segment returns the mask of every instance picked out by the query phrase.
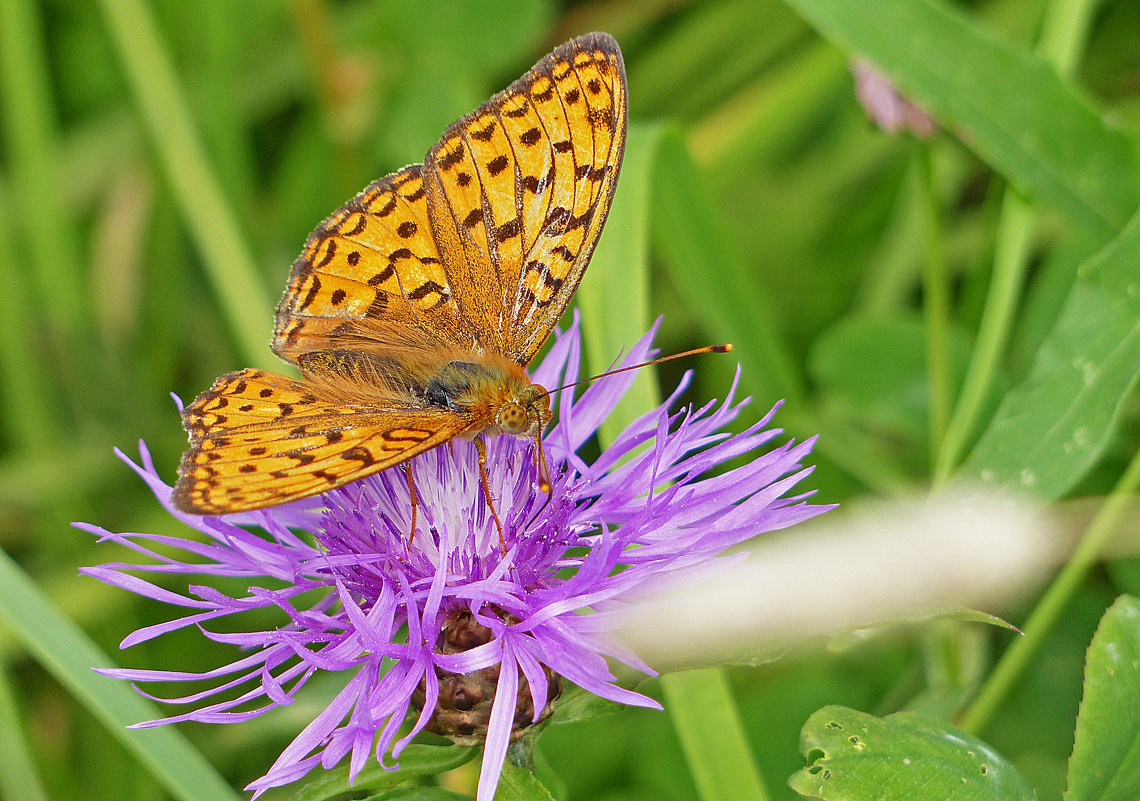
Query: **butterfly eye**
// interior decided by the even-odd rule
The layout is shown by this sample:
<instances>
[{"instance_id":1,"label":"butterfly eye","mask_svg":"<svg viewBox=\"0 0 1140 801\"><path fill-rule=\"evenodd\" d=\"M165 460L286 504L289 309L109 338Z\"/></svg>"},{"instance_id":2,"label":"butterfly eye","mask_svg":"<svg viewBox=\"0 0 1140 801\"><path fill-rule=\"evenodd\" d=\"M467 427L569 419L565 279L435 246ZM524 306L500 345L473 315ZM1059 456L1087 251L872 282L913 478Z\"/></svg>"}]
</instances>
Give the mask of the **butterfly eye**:
<instances>
[{"instance_id":1,"label":"butterfly eye","mask_svg":"<svg viewBox=\"0 0 1140 801\"><path fill-rule=\"evenodd\" d=\"M529 420L525 408L517 402L508 402L501 407L497 421L498 425L505 433L518 434L525 432L529 427Z\"/></svg>"}]
</instances>

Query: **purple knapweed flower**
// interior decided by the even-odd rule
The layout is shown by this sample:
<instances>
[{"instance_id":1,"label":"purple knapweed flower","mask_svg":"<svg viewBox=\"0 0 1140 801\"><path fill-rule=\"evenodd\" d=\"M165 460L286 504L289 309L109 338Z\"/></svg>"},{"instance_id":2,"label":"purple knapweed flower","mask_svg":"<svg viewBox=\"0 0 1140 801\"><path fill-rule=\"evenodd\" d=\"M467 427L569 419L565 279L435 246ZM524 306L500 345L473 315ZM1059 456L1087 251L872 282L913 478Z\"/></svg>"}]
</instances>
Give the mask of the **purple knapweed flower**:
<instances>
[{"instance_id":1,"label":"purple knapweed flower","mask_svg":"<svg viewBox=\"0 0 1140 801\"><path fill-rule=\"evenodd\" d=\"M478 793L480 801L492 799L509 743L547 715L564 679L600 697L627 704L659 708L657 701L615 684L606 656L653 675L654 671L609 634L610 617L635 599L708 565L730 546L817 515L830 507L807 505L806 494L788 495L812 469L801 467L814 442L786 443L718 476L712 473L731 458L755 453L780 433L765 429L775 410L737 436L723 431L744 405L730 395L723 403L668 411L690 380L686 377L666 403L635 420L591 463L577 454L631 385L632 373L598 379L578 396L566 389L556 397L557 422L544 437L553 484L549 496L539 490L532 442L504 435L488 441L487 475L503 528L503 544L483 498L475 447L461 440L414 458L419 520L412 540L409 484L401 470L387 470L312 500L226 517L192 517L170 506L171 487L160 479L144 446L140 466L127 460L171 513L205 537L194 539L80 527L146 555L149 564L110 563L83 571L105 582L191 611L183 617L136 631L122 642L123 648L190 625L211 639L243 647L243 655L230 664L205 673L120 669L101 672L136 682L202 681L207 689L165 701L194 707L192 711L147 723L243 721L290 702L317 671L345 671L346 686L287 747L265 775L248 786L258 792L296 780L319 764L329 769L348 754L353 777L371 758L397 757L415 734L428 727L465 744L485 743ZM555 388L577 380L581 351L577 320L533 373L534 381ZM176 592L138 577L139 573L219 576L251 581L246 593L233 596L201 583ZM283 615L280 626L242 633L213 633L208 624L222 617L275 606ZM638 363L651 354L652 330L629 353L622 365ZM417 716L409 733L396 740L410 710ZM187 553L186 562L168 555L173 550Z\"/></svg>"}]
</instances>

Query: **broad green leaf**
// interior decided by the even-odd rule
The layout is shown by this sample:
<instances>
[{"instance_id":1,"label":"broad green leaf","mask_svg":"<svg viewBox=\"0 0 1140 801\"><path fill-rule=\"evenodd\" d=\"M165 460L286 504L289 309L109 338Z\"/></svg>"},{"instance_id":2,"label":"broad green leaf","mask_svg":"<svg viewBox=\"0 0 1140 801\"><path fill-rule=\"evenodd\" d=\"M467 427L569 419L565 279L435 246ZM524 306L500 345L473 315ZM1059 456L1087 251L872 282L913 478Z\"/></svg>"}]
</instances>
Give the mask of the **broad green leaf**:
<instances>
[{"instance_id":1,"label":"broad green leaf","mask_svg":"<svg viewBox=\"0 0 1140 801\"><path fill-rule=\"evenodd\" d=\"M858 316L839 321L814 343L809 362L811 377L833 401L844 405L843 411L856 418L862 426L874 428L889 436L903 435L910 441L924 443L928 440L929 391L923 322L917 316L881 315L876 317ZM952 391L957 392L969 357L969 346L964 337L958 336L951 340Z\"/></svg>"},{"instance_id":2,"label":"broad green leaf","mask_svg":"<svg viewBox=\"0 0 1140 801\"><path fill-rule=\"evenodd\" d=\"M1136 702L1140 695L1140 599L1122 595L1104 615L1088 650L1086 660L1084 694L1077 722L1074 750L1070 762L1066 801L1133 801L1140 796L1140 718L1136 713Z\"/></svg>"},{"instance_id":3,"label":"broad green leaf","mask_svg":"<svg viewBox=\"0 0 1140 801\"><path fill-rule=\"evenodd\" d=\"M960 477L1028 491L1048 500L1063 495L1097 461L1110 437L1117 414L1133 388L1140 366L1140 213L1119 236L1079 268L1078 275L1056 325L1038 351L1029 377L1006 396L990 425L960 471Z\"/></svg>"},{"instance_id":4,"label":"broad green leaf","mask_svg":"<svg viewBox=\"0 0 1140 801\"><path fill-rule=\"evenodd\" d=\"M549 725L561 725L590 719L620 711L624 706L616 702L601 697L582 689L575 685L566 683L562 696L557 700L555 710L549 721Z\"/></svg>"},{"instance_id":5,"label":"broad green leaf","mask_svg":"<svg viewBox=\"0 0 1140 801\"><path fill-rule=\"evenodd\" d=\"M369 796L361 801L470 801L470 796L439 787L429 787L413 786L394 788Z\"/></svg>"},{"instance_id":6,"label":"broad green leaf","mask_svg":"<svg viewBox=\"0 0 1140 801\"><path fill-rule=\"evenodd\" d=\"M590 376L605 371L624 352L647 331L651 323L649 293L649 207L651 182L662 131L657 125L631 125L620 177L606 225L588 269L576 294L578 306L582 311L582 327L586 348L586 362ZM612 442L625 425L660 402L659 392L650 372L642 370L616 409L601 425L603 442Z\"/></svg>"},{"instance_id":7,"label":"broad green leaf","mask_svg":"<svg viewBox=\"0 0 1140 801\"><path fill-rule=\"evenodd\" d=\"M498 787L494 797L496 801L553 801L553 797L549 791L532 772L515 766L508 761L504 764Z\"/></svg>"},{"instance_id":8,"label":"broad green leaf","mask_svg":"<svg viewBox=\"0 0 1140 801\"><path fill-rule=\"evenodd\" d=\"M704 801L741 798L763 801L768 797L749 747L740 716L723 668L718 667L671 673L661 676L661 684L665 694L665 705L674 724L700 797Z\"/></svg>"},{"instance_id":9,"label":"broad green leaf","mask_svg":"<svg viewBox=\"0 0 1140 801\"><path fill-rule=\"evenodd\" d=\"M1139 199L1135 148L1125 135L1109 127L1099 113L1043 60L1006 45L965 16L935 0L859 0L789 0L789 4L851 55L867 57L890 76L897 86L931 112L940 123L1007 178L1020 192L1056 207L1074 223L1105 242L1121 229L1135 208Z\"/></svg>"},{"instance_id":10,"label":"broad green leaf","mask_svg":"<svg viewBox=\"0 0 1140 801\"><path fill-rule=\"evenodd\" d=\"M120 741L173 797L190 801L207 798L217 801L237 800L239 796L175 727L169 726L142 730L125 728L131 724L161 717L156 707L139 696L127 683L96 674L92 668L112 666L112 662L73 621L63 615L53 603L5 553L0 552L0 618L43 667L88 709L112 737Z\"/></svg>"},{"instance_id":11,"label":"broad green leaf","mask_svg":"<svg viewBox=\"0 0 1140 801\"><path fill-rule=\"evenodd\" d=\"M826 706L812 715L801 731L800 750L808 765L789 779L789 787L804 796L829 801L1034 801L1034 793L1014 768L983 742L934 718L907 711L882 718L838 706Z\"/></svg>"},{"instance_id":12,"label":"broad green leaf","mask_svg":"<svg viewBox=\"0 0 1140 801\"><path fill-rule=\"evenodd\" d=\"M421 777L435 775L454 769L464 764L480 753L479 749L459 746L433 746L413 744L404 750L399 757L399 767L393 770L385 770L383 766L372 760L349 784L348 765L344 764L330 770L313 774L313 778L293 797L291 801L322 801L333 798L350 791L360 792L399 785Z\"/></svg>"}]
</instances>

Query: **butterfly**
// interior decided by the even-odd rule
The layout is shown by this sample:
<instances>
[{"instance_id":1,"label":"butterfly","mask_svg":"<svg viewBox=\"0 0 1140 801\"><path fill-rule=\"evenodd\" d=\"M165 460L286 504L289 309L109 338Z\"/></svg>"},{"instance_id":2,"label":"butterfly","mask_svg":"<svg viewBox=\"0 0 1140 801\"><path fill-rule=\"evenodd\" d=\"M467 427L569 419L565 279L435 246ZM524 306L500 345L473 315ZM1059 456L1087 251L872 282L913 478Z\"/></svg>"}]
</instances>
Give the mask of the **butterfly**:
<instances>
[{"instance_id":1,"label":"butterfly","mask_svg":"<svg viewBox=\"0 0 1140 801\"><path fill-rule=\"evenodd\" d=\"M315 229L295 263L277 310L272 350L300 370L300 380L252 368L225 374L182 411L190 444L181 461L171 501L181 512L216 516L261 508L317 495L393 466L458 437L475 440L487 502L492 503L486 479L484 435L510 434L534 439L542 489L550 489L540 435L552 417L548 391L530 381L525 370L565 311L585 271L609 211L624 152L627 121L627 93L623 59L614 38L593 32L558 46L518 80L448 127L423 160L373 182Z\"/></svg>"}]
</instances>

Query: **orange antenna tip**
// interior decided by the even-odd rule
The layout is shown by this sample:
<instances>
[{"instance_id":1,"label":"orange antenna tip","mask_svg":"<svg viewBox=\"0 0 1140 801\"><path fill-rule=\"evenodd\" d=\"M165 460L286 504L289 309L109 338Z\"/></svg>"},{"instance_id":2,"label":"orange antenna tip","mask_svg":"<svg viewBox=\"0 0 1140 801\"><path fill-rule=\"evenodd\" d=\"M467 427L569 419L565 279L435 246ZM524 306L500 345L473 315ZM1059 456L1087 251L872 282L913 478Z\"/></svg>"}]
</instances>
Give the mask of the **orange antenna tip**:
<instances>
[{"instance_id":1,"label":"orange antenna tip","mask_svg":"<svg viewBox=\"0 0 1140 801\"><path fill-rule=\"evenodd\" d=\"M711 346L710 351L714 353L730 353L733 349L733 345L730 343L723 343L725 344Z\"/></svg>"}]
</instances>

